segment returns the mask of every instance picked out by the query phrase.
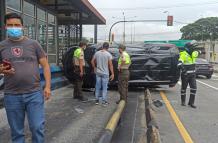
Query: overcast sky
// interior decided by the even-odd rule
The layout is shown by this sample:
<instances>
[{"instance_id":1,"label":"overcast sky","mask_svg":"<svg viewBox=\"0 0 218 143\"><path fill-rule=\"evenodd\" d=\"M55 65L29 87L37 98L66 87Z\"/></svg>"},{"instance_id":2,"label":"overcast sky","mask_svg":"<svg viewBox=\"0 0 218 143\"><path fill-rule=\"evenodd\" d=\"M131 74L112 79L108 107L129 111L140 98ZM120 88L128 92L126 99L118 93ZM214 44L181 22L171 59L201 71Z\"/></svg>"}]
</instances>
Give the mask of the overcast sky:
<instances>
[{"instance_id":1,"label":"overcast sky","mask_svg":"<svg viewBox=\"0 0 218 143\"><path fill-rule=\"evenodd\" d=\"M108 33L111 26L115 21L123 20L125 15L126 20L166 20L168 15L174 15L174 25L170 27L166 27L166 22L156 23L152 22L146 23L126 23L126 41L130 41L131 39L136 41L153 40L176 40L181 38L180 28L185 25L181 23L191 23L201 18L210 17L214 17L218 16L218 0L158 0L154 0L150 1L146 0L88 0L101 14L106 20L106 25L98 26L98 40L104 40L108 39ZM123 22L113 27L112 32L115 33L115 41L121 41L123 33L124 26ZM94 29L93 31L93 26L86 26L84 29L84 36L89 37L93 37Z\"/></svg>"}]
</instances>

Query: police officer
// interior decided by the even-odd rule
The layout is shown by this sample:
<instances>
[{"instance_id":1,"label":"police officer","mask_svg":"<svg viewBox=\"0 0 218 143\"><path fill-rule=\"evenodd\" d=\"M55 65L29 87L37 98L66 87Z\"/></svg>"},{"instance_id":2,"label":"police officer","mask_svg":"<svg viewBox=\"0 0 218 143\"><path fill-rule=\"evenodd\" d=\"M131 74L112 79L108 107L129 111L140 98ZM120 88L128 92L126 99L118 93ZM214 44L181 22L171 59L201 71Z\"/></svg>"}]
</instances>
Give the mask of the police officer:
<instances>
[{"instance_id":1,"label":"police officer","mask_svg":"<svg viewBox=\"0 0 218 143\"><path fill-rule=\"evenodd\" d=\"M189 100L188 105L193 108L196 108L195 104L194 106L195 97L197 89L196 82L195 65L196 59L198 56L198 51L194 51L194 47L196 46L196 42L194 39L193 41L186 43L184 47L184 50L180 52L180 55L178 67L180 68L182 72L181 73L181 79L182 83L181 90L181 105L183 106L187 105L185 104L186 96L186 90L189 83L190 89L190 96Z\"/></svg>"},{"instance_id":2,"label":"police officer","mask_svg":"<svg viewBox=\"0 0 218 143\"><path fill-rule=\"evenodd\" d=\"M82 101L83 101L86 99L83 97L82 90L83 79L84 71L85 62L84 57L84 51L86 48L87 44L84 42L80 42L79 45L79 47L75 50L73 54L74 70L75 75L74 88L74 99L78 99Z\"/></svg>"},{"instance_id":3,"label":"police officer","mask_svg":"<svg viewBox=\"0 0 218 143\"><path fill-rule=\"evenodd\" d=\"M131 63L131 59L129 55L125 50L126 50L126 46L121 44L120 46L119 44L119 50L120 56L118 60L118 72L119 70L118 79L118 90L120 95L120 99L117 103L121 100L123 100L127 101L128 86L128 82L130 74L129 71L129 67Z\"/></svg>"}]
</instances>

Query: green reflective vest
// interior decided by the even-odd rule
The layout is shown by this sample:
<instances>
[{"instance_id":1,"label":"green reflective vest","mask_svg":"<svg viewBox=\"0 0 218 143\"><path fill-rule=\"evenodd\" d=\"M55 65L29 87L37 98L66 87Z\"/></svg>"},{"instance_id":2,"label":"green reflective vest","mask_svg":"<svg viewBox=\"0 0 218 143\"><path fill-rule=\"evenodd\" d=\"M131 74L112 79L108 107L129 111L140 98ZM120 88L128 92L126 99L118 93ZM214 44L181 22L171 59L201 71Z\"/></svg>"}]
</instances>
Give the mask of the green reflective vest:
<instances>
[{"instance_id":1,"label":"green reflective vest","mask_svg":"<svg viewBox=\"0 0 218 143\"><path fill-rule=\"evenodd\" d=\"M82 51L81 48L77 48L74 52L74 57L79 58L81 54Z\"/></svg>"},{"instance_id":2,"label":"green reflective vest","mask_svg":"<svg viewBox=\"0 0 218 143\"><path fill-rule=\"evenodd\" d=\"M186 51L182 51L181 53L180 51L180 56L179 61L180 61L185 65L195 64L196 60L196 59L198 56L198 52L196 51L192 52L192 55L189 55Z\"/></svg>"},{"instance_id":3,"label":"green reflective vest","mask_svg":"<svg viewBox=\"0 0 218 143\"><path fill-rule=\"evenodd\" d=\"M131 59L129 55L126 51L122 51L124 52L122 53L125 58L125 63L126 65L130 65L131 63ZM121 56L120 56L118 61L118 65L121 65L122 61Z\"/></svg>"}]
</instances>

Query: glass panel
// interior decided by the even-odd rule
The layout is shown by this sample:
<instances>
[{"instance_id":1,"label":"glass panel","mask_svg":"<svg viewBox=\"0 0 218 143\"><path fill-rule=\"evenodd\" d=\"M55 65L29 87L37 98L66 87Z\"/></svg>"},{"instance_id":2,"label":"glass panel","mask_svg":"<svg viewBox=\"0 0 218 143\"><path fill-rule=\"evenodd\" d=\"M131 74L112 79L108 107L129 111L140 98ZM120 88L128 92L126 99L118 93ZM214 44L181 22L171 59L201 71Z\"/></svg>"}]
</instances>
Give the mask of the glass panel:
<instances>
[{"instance_id":1,"label":"glass panel","mask_svg":"<svg viewBox=\"0 0 218 143\"><path fill-rule=\"evenodd\" d=\"M54 24L55 23L55 19L54 15L48 13L48 23L50 23Z\"/></svg>"},{"instance_id":2,"label":"glass panel","mask_svg":"<svg viewBox=\"0 0 218 143\"><path fill-rule=\"evenodd\" d=\"M51 63L56 63L56 55L48 55L48 62Z\"/></svg>"},{"instance_id":3,"label":"glass panel","mask_svg":"<svg viewBox=\"0 0 218 143\"><path fill-rule=\"evenodd\" d=\"M6 0L6 5L9 7L13 8L17 10L21 10L21 4L20 0Z\"/></svg>"},{"instance_id":4,"label":"glass panel","mask_svg":"<svg viewBox=\"0 0 218 143\"><path fill-rule=\"evenodd\" d=\"M34 18L24 15L24 32L25 36L26 36L32 39L35 39L35 23Z\"/></svg>"},{"instance_id":5,"label":"glass panel","mask_svg":"<svg viewBox=\"0 0 218 143\"><path fill-rule=\"evenodd\" d=\"M46 52L46 23L41 21L38 21L38 40L41 45Z\"/></svg>"},{"instance_id":6,"label":"glass panel","mask_svg":"<svg viewBox=\"0 0 218 143\"><path fill-rule=\"evenodd\" d=\"M48 53L51 54L56 54L55 38L55 26L50 24L48 26Z\"/></svg>"},{"instance_id":7,"label":"glass panel","mask_svg":"<svg viewBox=\"0 0 218 143\"><path fill-rule=\"evenodd\" d=\"M24 13L28 14L32 16L34 16L34 12L35 14L34 9L34 5L25 1L24 2L24 8L23 6Z\"/></svg>"},{"instance_id":8,"label":"glass panel","mask_svg":"<svg viewBox=\"0 0 218 143\"><path fill-rule=\"evenodd\" d=\"M44 10L37 8L37 19L40 19L45 21L46 19L46 12Z\"/></svg>"}]
</instances>

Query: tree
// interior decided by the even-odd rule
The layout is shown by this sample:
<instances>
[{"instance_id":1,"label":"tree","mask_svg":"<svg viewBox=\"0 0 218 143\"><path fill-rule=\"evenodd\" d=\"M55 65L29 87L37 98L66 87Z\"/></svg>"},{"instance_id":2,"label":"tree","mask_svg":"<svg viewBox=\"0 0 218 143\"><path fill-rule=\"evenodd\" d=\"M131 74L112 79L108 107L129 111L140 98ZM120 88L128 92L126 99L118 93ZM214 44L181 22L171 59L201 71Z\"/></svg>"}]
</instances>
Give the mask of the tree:
<instances>
[{"instance_id":1,"label":"tree","mask_svg":"<svg viewBox=\"0 0 218 143\"><path fill-rule=\"evenodd\" d=\"M218 39L218 17L210 17L206 18L202 18L193 23L187 25L181 28L180 31L182 32L182 36L181 39L188 39L203 40L201 41L208 40L214 40Z\"/></svg>"}]
</instances>

